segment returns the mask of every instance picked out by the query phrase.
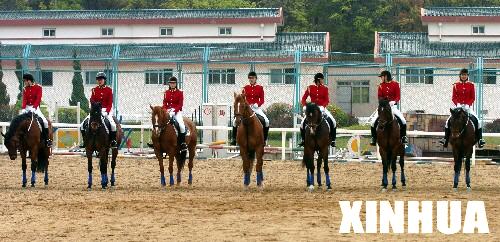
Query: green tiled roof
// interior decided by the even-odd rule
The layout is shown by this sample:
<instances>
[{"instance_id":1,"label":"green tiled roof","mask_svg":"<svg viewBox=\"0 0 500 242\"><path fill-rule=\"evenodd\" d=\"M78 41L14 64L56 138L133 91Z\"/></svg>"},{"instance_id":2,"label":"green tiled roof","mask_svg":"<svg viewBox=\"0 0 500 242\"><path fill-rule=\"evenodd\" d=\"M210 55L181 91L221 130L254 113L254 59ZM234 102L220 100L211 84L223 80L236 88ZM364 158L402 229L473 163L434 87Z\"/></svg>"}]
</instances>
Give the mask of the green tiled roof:
<instances>
[{"instance_id":1,"label":"green tiled roof","mask_svg":"<svg viewBox=\"0 0 500 242\"><path fill-rule=\"evenodd\" d=\"M422 15L425 16L500 16L500 7L432 7L424 9Z\"/></svg>"},{"instance_id":2,"label":"green tiled roof","mask_svg":"<svg viewBox=\"0 0 500 242\"><path fill-rule=\"evenodd\" d=\"M53 19L57 20L66 19L80 19L84 20L95 19L168 19L191 18L251 18L274 17L280 17L281 12L279 8L241 8L239 9L151 9L129 10L50 10L28 11L0 11L0 20L28 20Z\"/></svg>"},{"instance_id":3,"label":"green tiled roof","mask_svg":"<svg viewBox=\"0 0 500 242\"><path fill-rule=\"evenodd\" d=\"M491 58L500 56L500 42L429 42L427 33L416 33L394 32L378 32L378 54L385 54L389 53L416 56L423 56L462 57L491 57Z\"/></svg>"},{"instance_id":4,"label":"green tiled roof","mask_svg":"<svg viewBox=\"0 0 500 242\"><path fill-rule=\"evenodd\" d=\"M212 43L208 44L198 43L152 44L121 44L119 56L124 59L163 59L183 61L201 61L203 58L203 47L214 47L211 51L210 59L214 60L220 60L230 58L236 59L241 58L260 58L274 58L293 57L296 49L304 52L304 56L311 57L320 56L319 52L329 51L326 46L327 40L327 33L314 32L316 33L277 33L275 41L271 42L220 43ZM113 53L114 45L31 45L29 58L34 59L67 59L72 58L74 52L76 52L79 59L95 60L100 59L111 59ZM0 48L0 58L22 58L23 50L24 45L2 45Z\"/></svg>"}]
</instances>

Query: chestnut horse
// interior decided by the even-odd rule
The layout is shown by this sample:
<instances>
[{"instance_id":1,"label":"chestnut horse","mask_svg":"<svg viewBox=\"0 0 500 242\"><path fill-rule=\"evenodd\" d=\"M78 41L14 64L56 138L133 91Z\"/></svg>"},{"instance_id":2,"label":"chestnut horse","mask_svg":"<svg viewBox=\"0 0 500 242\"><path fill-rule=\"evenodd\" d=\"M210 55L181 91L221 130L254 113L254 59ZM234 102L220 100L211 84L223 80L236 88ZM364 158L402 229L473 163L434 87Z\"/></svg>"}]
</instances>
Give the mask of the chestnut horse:
<instances>
[{"instance_id":1,"label":"chestnut horse","mask_svg":"<svg viewBox=\"0 0 500 242\"><path fill-rule=\"evenodd\" d=\"M88 126L86 129L84 137L84 142L86 145L86 156L88 160L88 189L91 189L92 185L92 169L93 171L92 156L95 151L99 158L99 162L101 177L101 183L102 189L106 189L108 184L108 177L107 173L108 165L108 158L110 146L110 138L108 133L106 130L110 128L105 126L104 120L107 120L102 116L101 107L101 103L97 102L92 102L91 104L90 117L88 121ZM115 184L115 171L116 161L118 153L118 149L112 149L111 168L112 169L110 182L112 188ZM123 134L121 126L114 116L113 118L117 127L116 139L118 148L120 146Z\"/></svg>"},{"instance_id":2,"label":"chestnut horse","mask_svg":"<svg viewBox=\"0 0 500 242\"><path fill-rule=\"evenodd\" d=\"M452 147L454 159L454 180L453 187L454 191L458 191L458 185L463 159L465 156L465 177L467 189L468 192L471 191L470 180L471 157L473 152L473 147L476 142L475 137L474 126L472 121L469 115L463 108L460 107L455 109L450 109L451 115L452 115L449 121L450 132L450 143Z\"/></svg>"},{"instance_id":3,"label":"chestnut horse","mask_svg":"<svg viewBox=\"0 0 500 242\"><path fill-rule=\"evenodd\" d=\"M176 131L173 123L167 111L160 106L150 106L152 113L151 121L153 126L152 137L153 147L157 158L159 162L161 178L160 179L162 186L166 186L165 176L164 175L163 154L165 153L168 155L169 159L170 186L174 185L173 170L173 162L175 157L177 165L177 184L180 184L181 180L181 172L185 164L186 156L187 156L186 151L180 152L179 146L177 139ZM191 135L186 136L186 143L188 147L189 159L188 165L189 171L188 184L191 185L193 179L192 174L193 162L196 151L197 132L196 127L192 121L184 117L184 122Z\"/></svg>"},{"instance_id":4,"label":"chestnut horse","mask_svg":"<svg viewBox=\"0 0 500 242\"><path fill-rule=\"evenodd\" d=\"M401 170L401 182L404 189L406 186L406 180L404 172L404 154L405 152L403 143L401 141L399 124L396 118L392 113L388 99L383 99L379 101L379 105L377 110L379 118L378 118L376 130L377 134L377 142L379 146L379 150L382 161L383 167L382 191L386 191L388 183L387 174L390 166L393 174L392 179L392 189L396 191L396 167L397 169L396 161L398 154L400 158L399 162Z\"/></svg>"},{"instance_id":5,"label":"chestnut horse","mask_svg":"<svg viewBox=\"0 0 500 242\"><path fill-rule=\"evenodd\" d=\"M251 172L254 160L257 158L256 170L257 174L257 186L262 188L263 179L263 162L264 146L263 127L256 114L250 107L247 101L244 93L240 94L234 93L234 111L235 121L237 128L237 135L236 140L240 148L240 155L243 161L244 183L245 188L249 188Z\"/></svg>"},{"instance_id":6,"label":"chestnut horse","mask_svg":"<svg viewBox=\"0 0 500 242\"><path fill-rule=\"evenodd\" d=\"M46 146L45 140L41 140L41 130L39 125L43 125L42 121L37 122L37 115L32 112L27 112L29 113L21 114L13 119L6 134L2 134L11 160L15 160L17 157L17 151L19 150L22 161L22 187L26 187L27 179L26 174L27 164L26 160L28 150L31 158L31 186L34 187L36 182L36 170L44 172L44 182L46 187L48 184L48 169L50 152L50 148ZM48 119L49 131L48 137L52 140L52 127L51 123Z\"/></svg>"}]
</instances>

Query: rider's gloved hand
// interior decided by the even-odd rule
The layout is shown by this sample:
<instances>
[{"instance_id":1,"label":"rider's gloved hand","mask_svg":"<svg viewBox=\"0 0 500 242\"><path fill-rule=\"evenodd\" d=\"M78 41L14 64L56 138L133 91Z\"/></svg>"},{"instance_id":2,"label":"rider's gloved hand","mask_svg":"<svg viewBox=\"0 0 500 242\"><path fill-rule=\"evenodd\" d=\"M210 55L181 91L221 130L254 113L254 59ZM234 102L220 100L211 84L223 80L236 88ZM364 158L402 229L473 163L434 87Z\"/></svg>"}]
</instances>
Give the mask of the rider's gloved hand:
<instances>
[{"instance_id":1,"label":"rider's gloved hand","mask_svg":"<svg viewBox=\"0 0 500 242\"><path fill-rule=\"evenodd\" d=\"M391 101L389 102L390 106L394 106L396 102L395 101Z\"/></svg>"}]
</instances>

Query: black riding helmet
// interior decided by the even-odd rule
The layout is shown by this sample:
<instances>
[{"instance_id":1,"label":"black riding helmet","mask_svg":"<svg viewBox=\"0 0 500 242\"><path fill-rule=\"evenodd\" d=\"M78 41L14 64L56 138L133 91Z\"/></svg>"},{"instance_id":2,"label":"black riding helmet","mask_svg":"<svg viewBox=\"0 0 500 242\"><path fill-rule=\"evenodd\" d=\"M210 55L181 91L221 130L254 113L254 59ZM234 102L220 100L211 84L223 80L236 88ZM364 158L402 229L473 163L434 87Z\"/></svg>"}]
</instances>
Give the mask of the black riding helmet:
<instances>
[{"instance_id":1,"label":"black riding helmet","mask_svg":"<svg viewBox=\"0 0 500 242\"><path fill-rule=\"evenodd\" d=\"M98 79L102 79L107 80L106 74L103 72L98 72L96 75L96 80Z\"/></svg>"},{"instance_id":2,"label":"black riding helmet","mask_svg":"<svg viewBox=\"0 0 500 242\"><path fill-rule=\"evenodd\" d=\"M25 73L23 76L23 80L28 80L34 82L34 78L32 74L28 73Z\"/></svg>"},{"instance_id":3,"label":"black riding helmet","mask_svg":"<svg viewBox=\"0 0 500 242\"><path fill-rule=\"evenodd\" d=\"M463 70L462 68L460 72L459 75L466 74L468 75L468 69L464 68Z\"/></svg>"},{"instance_id":4,"label":"black riding helmet","mask_svg":"<svg viewBox=\"0 0 500 242\"><path fill-rule=\"evenodd\" d=\"M314 77L314 82L317 83L318 83L320 79L324 79L324 75L321 73L316 73Z\"/></svg>"},{"instance_id":5,"label":"black riding helmet","mask_svg":"<svg viewBox=\"0 0 500 242\"><path fill-rule=\"evenodd\" d=\"M385 70L383 71L382 71L378 77L386 76L388 81L392 80L392 76L390 72L386 70Z\"/></svg>"},{"instance_id":6,"label":"black riding helmet","mask_svg":"<svg viewBox=\"0 0 500 242\"><path fill-rule=\"evenodd\" d=\"M252 71L248 73L248 77L256 77L257 79L257 75L256 72Z\"/></svg>"}]
</instances>

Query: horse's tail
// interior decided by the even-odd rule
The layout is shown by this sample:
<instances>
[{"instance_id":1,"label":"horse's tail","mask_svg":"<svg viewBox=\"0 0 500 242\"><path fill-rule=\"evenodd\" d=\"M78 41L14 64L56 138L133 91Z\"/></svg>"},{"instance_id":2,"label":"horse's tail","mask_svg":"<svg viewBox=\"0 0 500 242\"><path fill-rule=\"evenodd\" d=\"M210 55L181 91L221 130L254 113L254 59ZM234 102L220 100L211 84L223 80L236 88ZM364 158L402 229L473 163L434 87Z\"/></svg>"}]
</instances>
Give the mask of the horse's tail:
<instances>
[{"instance_id":1,"label":"horse's tail","mask_svg":"<svg viewBox=\"0 0 500 242\"><path fill-rule=\"evenodd\" d=\"M48 156L46 148L42 148L38 150L37 165L37 172L45 172L45 168L48 162Z\"/></svg>"},{"instance_id":2,"label":"horse's tail","mask_svg":"<svg viewBox=\"0 0 500 242\"><path fill-rule=\"evenodd\" d=\"M182 170L185 164L186 159L187 155L187 153L185 150L184 152L180 152L179 157L178 155L178 159L176 159L177 163L177 166L179 170Z\"/></svg>"}]
</instances>

